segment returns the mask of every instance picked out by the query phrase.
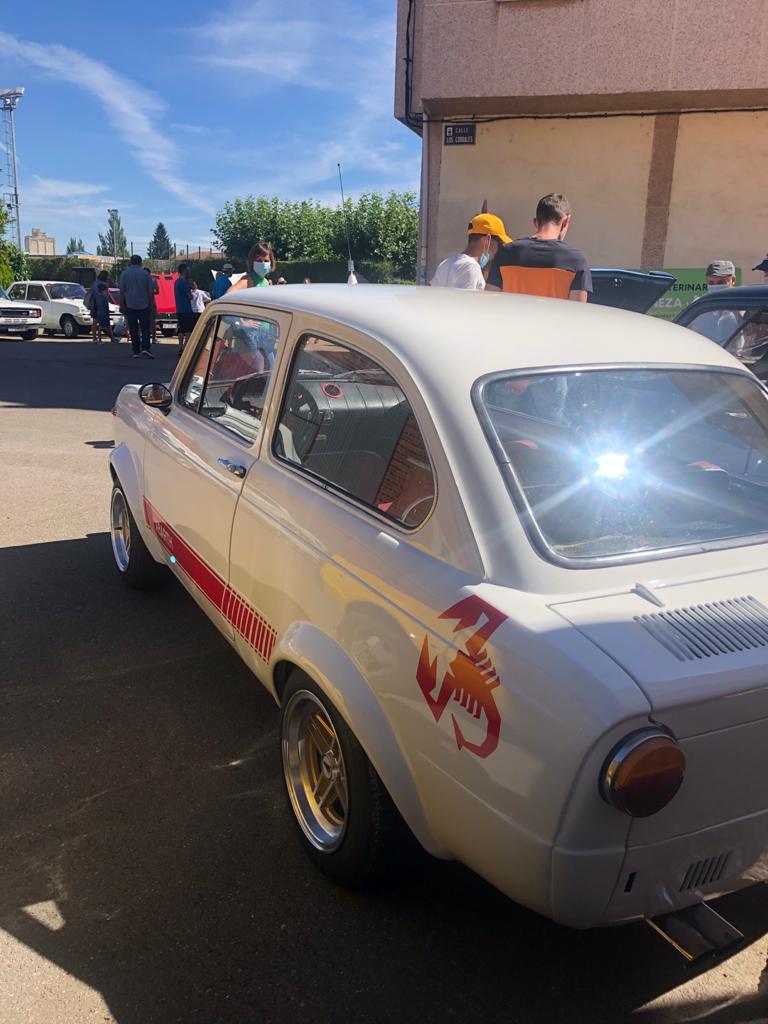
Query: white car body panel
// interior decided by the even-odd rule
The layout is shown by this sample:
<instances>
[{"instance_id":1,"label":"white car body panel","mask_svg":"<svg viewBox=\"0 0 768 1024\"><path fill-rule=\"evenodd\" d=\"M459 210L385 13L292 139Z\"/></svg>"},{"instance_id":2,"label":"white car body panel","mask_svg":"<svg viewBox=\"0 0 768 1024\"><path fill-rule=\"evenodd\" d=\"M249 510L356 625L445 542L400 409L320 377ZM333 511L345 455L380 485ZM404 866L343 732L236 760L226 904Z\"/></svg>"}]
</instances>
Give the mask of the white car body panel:
<instances>
[{"instance_id":1,"label":"white car body panel","mask_svg":"<svg viewBox=\"0 0 768 1024\"><path fill-rule=\"evenodd\" d=\"M42 309L42 320L41 329L61 331L62 316L71 316L80 328L90 327L92 320L90 314L82 301L74 299L51 299L49 290L51 285L62 284L70 284L74 282L63 282L35 280L14 282L9 292L18 286L34 286L43 288L44 298L28 300Z\"/></svg>"},{"instance_id":2,"label":"white car body panel","mask_svg":"<svg viewBox=\"0 0 768 1024\"><path fill-rule=\"evenodd\" d=\"M39 304L22 301L14 301L5 299L0 296L0 335L14 335L21 334L27 331L40 329L42 322L42 311Z\"/></svg>"},{"instance_id":3,"label":"white car body panel","mask_svg":"<svg viewBox=\"0 0 768 1024\"><path fill-rule=\"evenodd\" d=\"M203 314L170 385L177 392L207 323L219 313L262 310L283 327L258 441L251 445L175 403L168 415L142 405L133 386L118 396L113 464L150 551L171 568L261 681L277 698L286 663L298 666L317 682L347 720L418 839L435 855L458 858L517 901L568 925L586 927L658 914L764 877L768 839L768 794L762 766L768 733L768 647L759 647L706 661L679 661L634 620L637 616L751 594L768 602L768 546L757 544L575 571L542 559L523 529L470 398L476 379L499 369L615 364L617 345L645 363L745 370L721 349L684 328L601 307L515 296L407 288L289 287L241 291ZM420 528L409 531L321 485L274 455L271 443L294 344L305 332L316 332L363 351L392 373L413 408L432 461L438 491L433 511ZM597 782L608 752L624 736L650 724L664 724L680 739L690 767L680 792L664 810L646 819L630 819L600 799ZM480 644L487 653L497 680L479 695L478 716L456 702L438 707L441 680ZM219 458L235 460L247 469L243 481L222 470ZM659 597L660 606L637 593L638 583ZM690 868L711 857L723 870ZM474 339L470 351L456 351L467 336ZM685 888L685 878L710 880Z\"/></svg>"}]
</instances>

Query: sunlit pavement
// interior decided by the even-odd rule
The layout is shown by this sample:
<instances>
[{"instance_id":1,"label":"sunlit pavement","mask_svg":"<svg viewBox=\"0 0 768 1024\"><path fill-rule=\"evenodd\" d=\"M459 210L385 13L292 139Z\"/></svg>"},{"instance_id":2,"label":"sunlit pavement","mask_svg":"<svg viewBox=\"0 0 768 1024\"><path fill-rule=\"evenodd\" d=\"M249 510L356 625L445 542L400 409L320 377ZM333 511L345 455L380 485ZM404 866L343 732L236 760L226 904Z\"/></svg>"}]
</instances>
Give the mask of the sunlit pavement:
<instances>
[{"instance_id":1,"label":"sunlit pavement","mask_svg":"<svg viewBox=\"0 0 768 1024\"><path fill-rule=\"evenodd\" d=\"M579 934L562 929L515 906L459 866L432 862L407 886L362 895L338 889L316 874L294 842L281 791L274 706L178 584L147 596L126 591L112 569L106 528L113 399L122 382L168 380L175 363L175 342L161 344L155 362L131 359L129 345L0 341L0 973L1 1024L211 1022L461 1021L536 1024L615 1022L741 1024L768 1020L768 890L757 888L720 901L717 908L747 934L746 946L727 960L693 972L644 925Z\"/></svg>"}]
</instances>

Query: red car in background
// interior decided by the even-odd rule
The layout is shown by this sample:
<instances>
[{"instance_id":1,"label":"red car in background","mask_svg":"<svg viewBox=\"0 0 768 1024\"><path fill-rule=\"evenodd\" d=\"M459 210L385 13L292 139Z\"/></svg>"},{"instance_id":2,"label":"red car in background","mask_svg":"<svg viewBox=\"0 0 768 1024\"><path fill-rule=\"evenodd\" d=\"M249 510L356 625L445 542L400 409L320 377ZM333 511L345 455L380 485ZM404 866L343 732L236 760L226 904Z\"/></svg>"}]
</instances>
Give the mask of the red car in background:
<instances>
[{"instance_id":1,"label":"red car in background","mask_svg":"<svg viewBox=\"0 0 768 1024\"><path fill-rule=\"evenodd\" d=\"M171 336L176 334L178 325L174 293L174 283L178 277L177 272L171 273L152 273L152 277L159 287L159 292L156 296L157 315L156 322L157 328L162 331L164 336Z\"/></svg>"}]
</instances>

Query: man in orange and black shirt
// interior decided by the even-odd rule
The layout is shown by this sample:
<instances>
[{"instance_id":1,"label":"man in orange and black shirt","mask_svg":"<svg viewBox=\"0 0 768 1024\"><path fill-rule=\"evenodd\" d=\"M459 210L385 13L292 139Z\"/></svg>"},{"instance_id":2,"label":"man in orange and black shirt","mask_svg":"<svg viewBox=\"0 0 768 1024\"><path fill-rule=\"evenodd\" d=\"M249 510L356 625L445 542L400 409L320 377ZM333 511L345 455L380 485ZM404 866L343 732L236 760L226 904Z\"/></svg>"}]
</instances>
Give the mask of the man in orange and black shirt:
<instances>
[{"instance_id":1,"label":"man in orange and black shirt","mask_svg":"<svg viewBox=\"0 0 768 1024\"><path fill-rule=\"evenodd\" d=\"M563 242L571 219L571 205L563 194L551 194L542 198L538 203L534 220L535 232L532 236L513 241L500 247L488 275L486 290L560 298L586 302L592 287L591 273L585 254Z\"/></svg>"}]
</instances>

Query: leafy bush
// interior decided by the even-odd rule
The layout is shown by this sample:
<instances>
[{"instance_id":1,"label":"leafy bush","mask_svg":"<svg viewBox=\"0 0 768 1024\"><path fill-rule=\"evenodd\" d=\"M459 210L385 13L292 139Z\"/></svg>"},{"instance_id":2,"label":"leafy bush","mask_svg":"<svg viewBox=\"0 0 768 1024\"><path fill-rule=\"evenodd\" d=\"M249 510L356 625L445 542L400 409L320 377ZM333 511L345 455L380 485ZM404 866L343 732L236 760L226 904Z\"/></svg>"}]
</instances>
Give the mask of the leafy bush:
<instances>
[{"instance_id":1,"label":"leafy bush","mask_svg":"<svg viewBox=\"0 0 768 1024\"><path fill-rule=\"evenodd\" d=\"M397 278L415 278L418 237L418 207L415 192L391 192L385 197L379 193L364 193L357 201L347 200L344 207L328 207L313 201L282 201L276 197L249 197L228 202L216 215L215 240L232 260L244 260L253 243L261 239L270 241L278 258L289 262L304 261L324 264L347 259L347 228L353 257L357 265L369 261L390 263Z\"/></svg>"}]
</instances>

